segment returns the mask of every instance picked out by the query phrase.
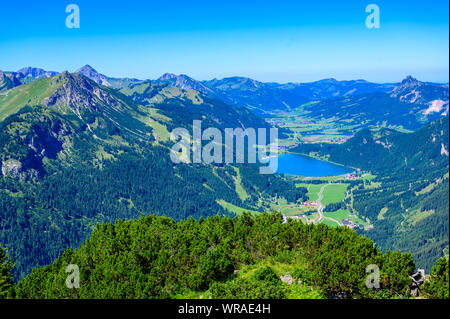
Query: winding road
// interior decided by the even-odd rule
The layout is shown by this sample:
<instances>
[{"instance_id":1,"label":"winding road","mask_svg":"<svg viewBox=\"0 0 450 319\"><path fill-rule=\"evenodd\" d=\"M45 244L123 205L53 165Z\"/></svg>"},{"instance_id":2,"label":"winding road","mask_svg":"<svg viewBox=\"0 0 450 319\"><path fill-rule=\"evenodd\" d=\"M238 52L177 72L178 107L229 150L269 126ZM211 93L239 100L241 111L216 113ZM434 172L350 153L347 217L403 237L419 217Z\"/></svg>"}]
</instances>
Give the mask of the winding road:
<instances>
[{"instance_id":1,"label":"winding road","mask_svg":"<svg viewBox=\"0 0 450 319\"><path fill-rule=\"evenodd\" d=\"M332 218L323 216L323 212L324 206L322 205L323 193L324 189L332 183L329 183L322 186L318 194L317 204L319 216L319 218L315 223L317 224L321 222L323 220L329 220L336 223L340 226L342 226L342 224L338 221Z\"/></svg>"}]
</instances>

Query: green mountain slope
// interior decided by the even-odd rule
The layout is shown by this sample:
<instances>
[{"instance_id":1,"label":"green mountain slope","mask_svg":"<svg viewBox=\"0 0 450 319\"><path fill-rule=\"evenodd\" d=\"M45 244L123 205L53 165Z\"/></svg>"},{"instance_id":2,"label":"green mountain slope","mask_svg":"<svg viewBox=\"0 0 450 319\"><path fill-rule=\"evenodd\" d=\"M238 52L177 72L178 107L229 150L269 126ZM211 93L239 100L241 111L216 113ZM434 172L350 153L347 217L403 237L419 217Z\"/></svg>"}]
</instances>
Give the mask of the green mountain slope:
<instances>
[{"instance_id":1,"label":"green mountain slope","mask_svg":"<svg viewBox=\"0 0 450 319\"><path fill-rule=\"evenodd\" d=\"M281 214L262 214L256 217L245 214L235 218L215 217L196 221L192 219L176 222L170 218L149 216L133 221L117 221L114 225L106 224L98 225L89 239L77 250L69 249L51 265L36 269L14 287L10 296L20 298L221 298L371 298L408 297L411 280L408 275L415 269L410 254L391 253L382 254L373 245L372 241L359 235L349 229L333 229L323 225L306 225L293 219L284 224ZM366 266L375 263L380 269L380 289L370 289L366 287ZM80 289L66 289L65 284L68 274L64 271L69 264L76 265L80 271ZM280 276L286 278L283 283Z\"/></svg>"},{"instance_id":2,"label":"green mountain slope","mask_svg":"<svg viewBox=\"0 0 450 319\"><path fill-rule=\"evenodd\" d=\"M304 110L310 118L334 118L340 121L345 121L353 125L357 125L362 128L381 126L395 126L413 130L422 126L425 120L421 118L420 112L424 107L420 105L403 102L385 93L377 92L323 100L318 102L305 105Z\"/></svg>"},{"instance_id":3,"label":"green mountain slope","mask_svg":"<svg viewBox=\"0 0 450 319\"><path fill-rule=\"evenodd\" d=\"M177 87L171 86L166 83L155 83L150 81L120 89L120 92L128 96L135 102L142 105L158 109L159 113L172 119L172 120L165 123L170 131L178 126L187 127L192 126L193 120L202 120L202 127L233 128L265 128L269 129L270 125L263 120L253 114L246 108L238 107L234 107L219 100L212 98L193 89L182 89Z\"/></svg>"},{"instance_id":4,"label":"green mountain slope","mask_svg":"<svg viewBox=\"0 0 450 319\"><path fill-rule=\"evenodd\" d=\"M324 156L328 155L329 160L369 171L377 176L374 180L379 186L371 189L361 188L353 192L353 206L361 215L369 218L375 228L363 233L368 236L383 249L399 249L412 252L418 266L430 270L436 259L443 255L443 249L448 246L449 228L448 178L449 174L449 120L447 116L426 125L414 133L401 133L387 129L375 131L363 130L342 145L304 145L298 149L304 152L315 151Z\"/></svg>"},{"instance_id":5,"label":"green mountain slope","mask_svg":"<svg viewBox=\"0 0 450 319\"><path fill-rule=\"evenodd\" d=\"M141 105L137 97L130 98L115 90L98 84L82 75L65 73L49 78L43 78L7 91L7 95L0 96L0 156L1 164L0 187L0 241L16 260L15 275L20 279L35 266L48 264L68 247L78 247L87 237L97 223L133 218L148 214L163 215L179 219L230 213L217 202L224 201L241 208L261 210L258 205L260 197L284 197L292 203L305 197L306 191L276 176L265 176L252 173L259 168L253 165L241 165L238 170L228 165L223 166L175 164L170 160L168 133L174 127L190 127L193 118L209 118L207 123L220 128L266 124L246 110L237 110L231 106L200 96L204 102L197 104L167 94L168 87L157 89L155 95L165 96L164 102ZM263 189L248 189L244 200L238 194L238 174L249 177L247 182L270 186ZM184 97L192 93L177 88Z\"/></svg>"}]
</instances>

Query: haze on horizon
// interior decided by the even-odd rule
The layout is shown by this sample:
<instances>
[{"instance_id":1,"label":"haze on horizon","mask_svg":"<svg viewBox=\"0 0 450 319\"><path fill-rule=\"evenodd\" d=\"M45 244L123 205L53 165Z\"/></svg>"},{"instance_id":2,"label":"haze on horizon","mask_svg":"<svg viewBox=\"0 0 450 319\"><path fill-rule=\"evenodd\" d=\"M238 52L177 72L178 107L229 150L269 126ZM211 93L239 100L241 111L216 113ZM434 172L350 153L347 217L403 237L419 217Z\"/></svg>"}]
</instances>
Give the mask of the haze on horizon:
<instances>
[{"instance_id":1,"label":"haze on horizon","mask_svg":"<svg viewBox=\"0 0 450 319\"><path fill-rule=\"evenodd\" d=\"M186 74L198 80L236 76L243 76L266 82L309 82L327 78L342 80L362 79L374 82L399 82L408 74L422 81L447 83L449 78L449 3L443 0L417 1L348 1L344 3L327 0L320 0L310 3L303 1L243 1L232 0L222 3L206 1L148 1L130 0L123 4L84 0L62 1L50 0L43 3L4 3L0 15L0 70L15 71L28 65L54 71L74 71L87 63L103 74L114 77L133 77L141 79L154 79L165 73ZM80 29L68 29L65 25L67 14L64 8L72 2L80 7ZM364 9L373 2L380 7L380 29L368 29L364 23L368 14Z\"/></svg>"}]
</instances>

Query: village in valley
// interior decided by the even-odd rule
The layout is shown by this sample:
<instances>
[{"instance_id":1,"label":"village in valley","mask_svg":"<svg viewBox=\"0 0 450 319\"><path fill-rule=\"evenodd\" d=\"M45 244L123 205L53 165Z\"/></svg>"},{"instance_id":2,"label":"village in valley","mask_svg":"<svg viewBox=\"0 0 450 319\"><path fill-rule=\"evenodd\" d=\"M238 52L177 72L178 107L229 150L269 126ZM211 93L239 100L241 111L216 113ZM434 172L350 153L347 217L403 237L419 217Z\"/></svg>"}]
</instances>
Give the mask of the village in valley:
<instances>
[{"instance_id":1,"label":"village in valley","mask_svg":"<svg viewBox=\"0 0 450 319\"><path fill-rule=\"evenodd\" d=\"M343 175L317 178L307 177L302 178L296 183L297 187L307 187L309 200L297 203L286 203L282 200L278 200L275 206L283 215L285 222L289 218L302 220L307 223L324 223L332 227L341 226L345 226L353 229L360 228L358 229L371 230L373 226L368 219L361 218L351 205L354 188L346 181L352 181L361 180L368 187L374 187L370 181L375 177L365 170L356 169L353 171ZM325 209L329 204L339 204L343 205L339 209L332 211Z\"/></svg>"}]
</instances>

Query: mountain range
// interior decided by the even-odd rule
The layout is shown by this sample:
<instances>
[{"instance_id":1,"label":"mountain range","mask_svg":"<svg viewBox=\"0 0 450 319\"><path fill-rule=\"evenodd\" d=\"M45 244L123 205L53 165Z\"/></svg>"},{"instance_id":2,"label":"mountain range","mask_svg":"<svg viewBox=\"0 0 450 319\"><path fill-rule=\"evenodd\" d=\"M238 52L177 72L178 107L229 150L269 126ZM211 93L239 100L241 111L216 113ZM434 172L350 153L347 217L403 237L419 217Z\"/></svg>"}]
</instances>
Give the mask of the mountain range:
<instances>
[{"instance_id":1,"label":"mountain range","mask_svg":"<svg viewBox=\"0 0 450 319\"><path fill-rule=\"evenodd\" d=\"M381 84L373 83L363 80L338 81L332 78L306 83L291 83L281 84L273 82L266 83L243 77L233 77L201 81L196 80L186 75L178 75L167 73L155 80L142 80L131 78L113 78L100 73L90 66L86 65L75 71L102 85L113 88L118 89L145 82L165 83L178 88L195 90L213 98L218 99L228 104L249 108L255 113L262 116L275 111L288 111L302 107L313 116L320 114L328 115L324 110L333 110L333 112L347 112L349 107L360 108L362 104L367 105L367 101L372 104L369 108L375 113L366 113L369 118L378 111L380 115L384 114L389 117L383 109L395 102L400 108L405 110L406 119L392 124L398 125L404 123L411 128L416 128L425 122L435 119L442 115L448 114L449 104L449 91L448 84L439 84L419 81L408 75L401 83L387 83ZM57 72L43 70L43 69L27 67L15 72L0 72L0 92L25 83L44 77L55 76ZM406 109L411 108L412 114ZM317 105L318 100L323 103Z\"/></svg>"},{"instance_id":2,"label":"mountain range","mask_svg":"<svg viewBox=\"0 0 450 319\"><path fill-rule=\"evenodd\" d=\"M136 218L144 214L166 215L176 219L207 217L218 214L233 215L229 207L260 211L266 210L260 205L262 198L282 197L291 202L306 199L306 190L276 175L266 176L257 173L258 165L201 165L175 164L170 160L170 131L178 127L191 128L193 119L204 119L204 125L221 129L228 127L270 127L265 121L244 108L233 107L196 91L152 82L145 82L117 90L97 83L80 73L63 72L52 77L42 77L30 83L17 86L0 95L0 221L1 225L0 242L7 247L10 255L16 259L16 275L20 278L28 273L35 266L48 264L69 246L76 247L84 241L97 223Z\"/></svg>"},{"instance_id":3,"label":"mountain range","mask_svg":"<svg viewBox=\"0 0 450 319\"><path fill-rule=\"evenodd\" d=\"M438 228L448 216L448 203L438 201L445 194L448 181L448 85L421 82L409 77L398 84L375 84L361 80L339 81L332 79L300 84L265 83L242 77L225 78L221 80L197 81L185 75L166 74L155 80L144 80L108 77L86 66L73 73L58 73L29 68L16 72L0 72L0 226L0 241L16 260L16 275L20 278L29 273L33 267L50 263L68 247L78 247L88 236L97 223L136 218L148 214L169 216L177 220L205 217L220 214L231 215L247 210L257 213L271 209L267 202L271 200L299 203L306 201L306 187L295 187L293 180L280 175L259 175L256 165L173 164L169 157L170 131L178 127L192 129L192 120L203 119L205 127L228 128L270 128L264 117L289 111L301 111L311 119L333 119L337 122L356 123L353 138L340 145L303 145L335 162L372 171L380 179L381 187L372 193L361 190L355 204L361 214L375 222L375 230L366 234L384 249L418 250L414 257L429 268L448 243L448 228ZM391 129L390 125L399 126L415 132L407 134ZM385 210L383 218L377 219L381 210Z\"/></svg>"}]
</instances>

